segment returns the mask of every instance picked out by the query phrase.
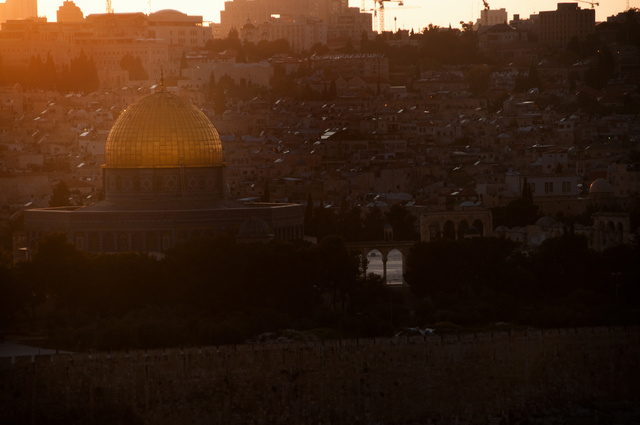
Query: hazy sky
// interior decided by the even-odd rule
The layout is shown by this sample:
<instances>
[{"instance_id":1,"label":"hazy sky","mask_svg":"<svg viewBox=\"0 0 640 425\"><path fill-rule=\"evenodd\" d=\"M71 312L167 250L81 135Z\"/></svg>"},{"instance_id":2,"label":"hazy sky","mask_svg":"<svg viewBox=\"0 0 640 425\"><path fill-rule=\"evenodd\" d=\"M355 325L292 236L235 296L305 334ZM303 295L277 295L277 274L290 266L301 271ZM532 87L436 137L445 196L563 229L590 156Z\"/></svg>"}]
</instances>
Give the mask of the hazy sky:
<instances>
[{"instance_id":1,"label":"hazy sky","mask_svg":"<svg viewBox=\"0 0 640 425\"><path fill-rule=\"evenodd\" d=\"M479 17L483 4L481 0L404 0L404 6L400 7L394 2L386 2L385 23L388 31L402 28L419 30L431 23L442 26L460 27L459 21L474 21ZM191 15L202 15L205 21L220 22L219 10L224 8L224 0L111 0L115 12L140 12L147 13L164 9L176 9ZM510 20L515 12L522 17L527 17L531 14L547 10L555 10L559 0L539 0L533 1L511 0L488 0L492 9L506 8ZM612 15L625 10L628 2L631 7L640 7L640 0L599 0L600 6L596 6L596 19L601 21ZM57 8L63 4L63 0L38 0L38 15L47 17L49 21L55 21ZM105 13L106 0L74 0L75 4L82 9L85 16L92 13ZM361 7L363 0L349 0L351 7ZM365 0L365 9L373 9L373 0ZM581 8L591 8L590 4L586 2L579 2Z\"/></svg>"}]
</instances>

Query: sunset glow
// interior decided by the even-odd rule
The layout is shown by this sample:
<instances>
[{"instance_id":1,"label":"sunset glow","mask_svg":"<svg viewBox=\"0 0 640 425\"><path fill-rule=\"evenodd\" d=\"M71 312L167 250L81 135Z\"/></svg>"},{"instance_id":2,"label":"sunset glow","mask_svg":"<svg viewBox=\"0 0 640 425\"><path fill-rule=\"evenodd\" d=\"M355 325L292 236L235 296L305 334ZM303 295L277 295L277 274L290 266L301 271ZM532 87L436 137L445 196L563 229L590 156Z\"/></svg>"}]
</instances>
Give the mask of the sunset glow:
<instances>
[{"instance_id":1,"label":"sunset glow","mask_svg":"<svg viewBox=\"0 0 640 425\"><path fill-rule=\"evenodd\" d=\"M394 2L385 2L385 30L412 29L419 30L430 23L443 27L447 26L460 27L460 22L476 21L484 4L479 0L450 0L445 3L422 0L405 0L403 7ZM112 7L116 13L135 12L149 13L164 9L175 9L191 15L202 15L205 22L220 23L219 11L224 8L224 0L185 0L179 3L167 0L112 0ZM558 0L540 0L533 2L524 2L516 0L489 1L491 9L505 8L511 20L514 14L519 14L521 18L526 18L531 14L547 10L556 10ZM604 21L607 17L625 10L628 2L630 7L638 7L638 0L609 0L595 7L597 21ZM56 10L62 5L62 0L39 0L38 5L39 16L46 16L49 21L56 21ZM75 4L80 7L84 14L104 13L106 9L106 1L86 0L74 0ZM362 8L363 0L349 0L350 6ZM373 0L364 1L366 11L375 7ZM588 1L579 1L579 5L583 8L591 7Z\"/></svg>"}]
</instances>

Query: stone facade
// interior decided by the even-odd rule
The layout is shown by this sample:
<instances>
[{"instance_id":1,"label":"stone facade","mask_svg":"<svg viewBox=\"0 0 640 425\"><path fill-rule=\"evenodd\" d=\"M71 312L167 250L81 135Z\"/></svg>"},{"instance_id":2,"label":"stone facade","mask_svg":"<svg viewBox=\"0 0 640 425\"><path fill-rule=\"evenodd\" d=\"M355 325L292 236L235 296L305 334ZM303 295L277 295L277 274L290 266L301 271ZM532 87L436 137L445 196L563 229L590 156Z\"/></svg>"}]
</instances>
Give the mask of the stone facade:
<instances>
[{"instance_id":1,"label":"stone facade","mask_svg":"<svg viewBox=\"0 0 640 425\"><path fill-rule=\"evenodd\" d=\"M40 423L253 424L515 423L515 417L592 403L614 406L623 402L637 406L640 389L640 333L638 328L585 328L416 337L387 338L306 343L246 345L146 351L6 358L0 360L0 424Z\"/></svg>"}]
</instances>

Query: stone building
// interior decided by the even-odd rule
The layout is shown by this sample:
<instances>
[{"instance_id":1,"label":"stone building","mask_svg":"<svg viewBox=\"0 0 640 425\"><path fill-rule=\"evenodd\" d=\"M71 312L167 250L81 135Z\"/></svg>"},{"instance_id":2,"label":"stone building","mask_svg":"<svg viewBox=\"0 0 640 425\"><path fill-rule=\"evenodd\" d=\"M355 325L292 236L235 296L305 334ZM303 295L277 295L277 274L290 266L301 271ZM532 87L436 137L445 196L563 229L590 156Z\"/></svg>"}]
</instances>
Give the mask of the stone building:
<instances>
[{"instance_id":1,"label":"stone building","mask_svg":"<svg viewBox=\"0 0 640 425\"><path fill-rule=\"evenodd\" d=\"M213 37L210 28L203 26L202 16L191 16L175 10L163 10L147 15L143 13L114 13L92 14L82 19L82 12L73 2L65 1L58 11L58 22L47 22L46 18L32 18L10 21L2 24L0 32L0 54L5 68L17 70L26 69L34 57L40 57L44 62L49 56L58 69L68 65L82 53L95 62L101 88L120 88L130 83L128 72L121 67L122 59L128 55L139 59L148 76L148 83L160 79L160 70L164 70L164 75L177 78L181 74L180 62L183 54L202 47Z\"/></svg>"},{"instance_id":2,"label":"stone building","mask_svg":"<svg viewBox=\"0 0 640 425\"><path fill-rule=\"evenodd\" d=\"M265 31L263 24L270 22L274 27L269 31L279 31L281 36L286 38L295 50L308 43L303 38L309 38L310 34L307 30L296 25L294 31L284 22L295 22L305 25L310 21L319 21L313 27L322 33L314 37L333 39L339 38L348 39L358 43L364 31L368 37L372 37L372 16L368 13L361 13L358 8L350 7L347 0L235 0L225 2L225 7L220 13L220 26L216 29L217 35L223 38L227 36L232 29L239 31L248 23L261 28ZM274 35L269 35L267 39L273 39ZM274 17L281 18L274 21Z\"/></svg>"},{"instance_id":3,"label":"stone building","mask_svg":"<svg viewBox=\"0 0 640 425\"><path fill-rule=\"evenodd\" d=\"M0 4L0 23L10 20L16 20L30 18L35 18L37 15L37 0L6 0Z\"/></svg>"},{"instance_id":4,"label":"stone building","mask_svg":"<svg viewBox=\"0 0 640 425\"><path fill-rule=\"evenodd\" d=\"M435 211L421 214L420 219L420 223L421 241L428 242L439 239L456 240L460 240L472 237L492 237L493 229L491 210L478 206L469 201L462 203L454 210Z\"/></svg>"},{"instance_id":5,"label":"stone building","mask_svg":"<svg viewBox=\"0 0 640 425\"><path fill-rule=\"evenodd\" d=\"M38 240L50 233L62 233L80 249L92 252L111 252L134 251L159 255L165 250L195 238L223 233L236 234L242 229L242 239L251 239L246 229L257 228L246 224L260 222L261 236L270 235L277 239L303 238L303 207L297 204L243 203L228 199L221 140L217 131L203 112L186 100L169 92L163 87L158 91L142 98L124 111L116 121L107 138L103 176L105 199L89 206L33 209L24 211L24 229L14 237L14 254L18 260L27 257L30 251L37 249Z\"/></svg>"},{"instance_id":6,"label":"stone building","mask_svg":"<svg viewBox=\"0 0 640 425\"><path fill-rule=\"evenodd\" d=\"M539 43L551 46L564 48L574 36L581 40L595 32L595 9L581 9L577 3L558 3L556 11L544 11L539 13Z\"/></svg>"},{"instance_id":7,"label":"stone building","mask_svg":"<svg viewBox=\"0 0 640 425\"><path fill-rule=\"evenodd\" d=\"M59 7L56 14L57 22L61 23L65 23L72 22L81 23L84 19L84 15L82 11L73 1L69 1L65 0L62 6Z\"/></svg>"}]
</instances>

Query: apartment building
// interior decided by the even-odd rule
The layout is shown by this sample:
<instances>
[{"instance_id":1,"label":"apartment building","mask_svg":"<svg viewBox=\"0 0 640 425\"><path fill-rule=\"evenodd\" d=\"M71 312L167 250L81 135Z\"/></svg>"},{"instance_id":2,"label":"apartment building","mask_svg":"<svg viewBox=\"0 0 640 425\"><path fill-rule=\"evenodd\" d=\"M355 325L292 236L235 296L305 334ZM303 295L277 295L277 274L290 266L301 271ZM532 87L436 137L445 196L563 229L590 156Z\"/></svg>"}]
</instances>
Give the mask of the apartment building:
<instances>
[{"instance_id":1,"label":"apartment building","mask_svg":"<svg viewBox=\"0 0 640 425\"><path fill-rule=\"evenodd\" d=\"M9 20L17 20L37 17L37 0L6 0L2 3L0 3L0 24Z\"/></svg>"},{"instance_id":2,"label":"apartment building","mask_svg":"<svg viewBox=\"0 0 640 425\"><path fill-rule=\"evenodd\" d=\"M301 46L300 37L305 37L301 25L307 25L311 22L320 21L326 25L326 36L329 40L334 39L349 39L353 42L359 41L363 32L372 35L372 18L370 13L361 13L358 8L349 7L347 0L234 0L225 2L225 8L220 13L221 22L219 27L215 29L216 33L224 39L233 28L239 32L247 23L260 27L269 22L271 29L267 32L261 31L260 34L265 34L266 40L274 38L270 31L280 31L280 35L285 38L294 46ZM319 42L323 39L321 32Z\"/></svg>"},{"instance_id":3,"label":"apartment building","mask_svg":"<svg viewBox=\"0 0 640 425\"><path fill-rule=\"evenodd\" d=\"M539 13L539 40L541 44L545 44L550 46L564 48L573 37L577 37L583 39L595 32L595 9L581 9L577 3L558 3L556 11L543 11Z\"/></svg>"}]
</instances>

